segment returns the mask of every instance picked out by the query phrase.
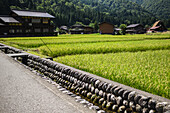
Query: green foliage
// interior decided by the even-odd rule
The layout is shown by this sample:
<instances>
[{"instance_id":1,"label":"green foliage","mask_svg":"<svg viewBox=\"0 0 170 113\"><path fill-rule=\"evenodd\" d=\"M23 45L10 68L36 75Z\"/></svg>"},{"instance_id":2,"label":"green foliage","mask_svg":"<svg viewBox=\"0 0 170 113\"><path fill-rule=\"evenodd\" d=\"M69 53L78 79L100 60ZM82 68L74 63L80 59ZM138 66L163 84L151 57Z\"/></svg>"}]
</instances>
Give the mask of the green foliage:
<instances>
[{"instance_id":1,"label":"green foliage","mask_svg":"<svg viewBox=\"0 0 170 113\"><path fill-rule=\"evenodd\" d=\"M94 30L97 32L99 28L98 22L96 21L95 20L94 26Z\"/></svg>"},{"instance_id":2,"label":"green foliage","mask_svg":"<svg viewBox=\"0 0 170 113\"><path fill-rule=\"evenodd\" d=\"M121 24L119 28L121 29L121 34L125 35L126 33L126 27L128 27L124 24Z\"/></svg>"},{"instance_id":3,"label":"green foliage","mask_svg":"<svg viewBox=\"0 0 170 113\"><path fill-rule=\"evenodd\" d=\"M170 10L169 5L170 7L170 1L168 0L130 0L128 1L136 2L137 3L143 7L147 10L155 15L157 15L157 16L165 19L170 18Z\"/></svg>"}]
</instances>

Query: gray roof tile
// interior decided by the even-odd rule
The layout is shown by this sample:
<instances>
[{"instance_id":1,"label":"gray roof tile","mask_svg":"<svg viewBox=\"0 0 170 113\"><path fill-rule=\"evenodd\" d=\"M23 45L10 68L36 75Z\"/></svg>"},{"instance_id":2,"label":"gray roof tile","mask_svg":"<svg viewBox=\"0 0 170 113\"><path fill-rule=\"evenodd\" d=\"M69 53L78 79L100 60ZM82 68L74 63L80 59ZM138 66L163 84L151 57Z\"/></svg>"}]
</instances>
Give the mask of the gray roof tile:
<instances>
[{"instance_id":1,"label":"gray roof tile","mask_svg":"<svg viewBox=\"0 0 170 113\"><path fill-rule=\"evenodd\" d=\"M127 28L131 28L136 27L141 24L132 24L128 26L127 27Z\"/></svg>"},{"instance_id":2,"label":"gray roof tile","mask_svg":"<svg viewBox=\"0 0 170 113\"><path fill-rule=\"evenodd\" d=\"M56 18L48 13L44 12L33 11L19 10L12 10L12 12L13 12L19 16L26 16L37 17L41 17L52 18Z\"/></svg>"},{"instance_id":3,"label":"gray roof tile","mask_svg":"<svg viewBox=\"0 0 170 113\"><path fill-rule=\"evenodd\" d=\"M12 17L2 17L1 15L0 19L6 23L21 23Z\"/></svg>"}]
</instances>

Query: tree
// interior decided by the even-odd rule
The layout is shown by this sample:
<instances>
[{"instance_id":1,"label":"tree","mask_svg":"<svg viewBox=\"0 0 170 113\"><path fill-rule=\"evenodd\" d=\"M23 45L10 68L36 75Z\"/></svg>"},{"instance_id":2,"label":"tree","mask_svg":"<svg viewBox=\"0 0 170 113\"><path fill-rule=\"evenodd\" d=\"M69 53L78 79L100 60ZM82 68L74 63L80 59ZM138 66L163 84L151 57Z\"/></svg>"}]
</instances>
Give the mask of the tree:
<instances>
[{"instance_id":1,"label":"tree","mask_svg":"<svg viewBox=\"0 0 170 113\"><path fill-rule=\"evenodd\" d=\"M98 22L96 20L94 23L94 28L95 32L97 32L99 28Z\"/></svg>"},{"instance_id":2,"label":"tree","mask_svg":"<svg viewBox=\"0 0 170 113\"><path fill-rule=\"evenodd\" d=\"M119 28L121 29L121 34L125 35L126 33L126 27L128 27L124 24L121 24Z\"/></svg>"}]
</instances>

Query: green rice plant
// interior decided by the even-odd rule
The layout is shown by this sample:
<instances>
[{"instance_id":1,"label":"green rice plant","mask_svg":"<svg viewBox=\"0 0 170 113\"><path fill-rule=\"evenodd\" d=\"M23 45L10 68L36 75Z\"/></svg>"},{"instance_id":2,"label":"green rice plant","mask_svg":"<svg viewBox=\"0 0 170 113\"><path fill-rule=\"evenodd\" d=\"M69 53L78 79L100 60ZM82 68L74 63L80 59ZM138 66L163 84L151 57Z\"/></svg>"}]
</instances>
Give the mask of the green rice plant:
<instances>
[{"instance_id":1,"label":"green rice plant","mask_svg":"<svg viewBox=\"0 0 170 113\"><path fill-rule=\"evenodd\" d=\"M43 46L38 48L41 54L47 55L53 57L68 55L83 54L91 54L108 53L125 52L135 52L140 51L153 50L170 49L170 40L145 40L143 41L130 41L112 42L88 43L83 43L65 44L51 44L47 46L52 50L50 51L49 51L47 47L45 46ZM52 54L51 51L52 51L54 52Z\"/></svg>"},{"instance_id":2,"label":"green rice plant","mask_svg":"<svg viewBox=\"0 0 170 113\"><path fill-rule=\"evenodd\" d=\"M111 80L124 84L129 86L161 96L170 99L170 56L170 50L157 50L157 51L135 52L136 53L128 52L116 53L104 54L90 55L92 54L80 55L71 55L59 57L54 59L56 61L76 68L92 73Z\"/></svg>"},{"instance_id":3,"label":"green rice plant","mask_svg":"<svg viewBox=\"0 0 170 113\"><path fill-rule=\"evenodd\" d=\"M43 39L46 44L60 44L77 43L89 43L106 42L124 41L147 40L154 39L169 39L170 37L170 35L166 34L160 35L144 35L146 34L138 35L124 35L126 36L118 35L106 35L92 34L88 35L90 34L86 35L60 35L57 37L24 37L6 38L0 38L0 42L5 42L12 45L16 45L22 48L34 48L39 47L44 45L44 44L40 39L40 38Z\"/></svg>"}]
</instances>

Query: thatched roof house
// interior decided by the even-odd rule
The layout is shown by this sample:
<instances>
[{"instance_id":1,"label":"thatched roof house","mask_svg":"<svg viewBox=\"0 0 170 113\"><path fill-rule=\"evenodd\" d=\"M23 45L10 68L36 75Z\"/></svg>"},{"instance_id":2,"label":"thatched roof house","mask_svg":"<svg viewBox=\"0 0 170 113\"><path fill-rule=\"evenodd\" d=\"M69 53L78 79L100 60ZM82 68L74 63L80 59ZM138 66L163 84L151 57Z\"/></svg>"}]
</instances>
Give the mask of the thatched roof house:
<instances>
[{"instance_id":1,"label":"thatched roof house","mask_svg":"<svg viewBox=\"0 0 170 113\"><path fill-rule=\"evenodd\" d=\"M160 21L155 22L151 28L148 30L154 32L158 32L159 31L160 32L168 30L167 29L162 21L158 20Z\"/></svg>"}]
</instances>

